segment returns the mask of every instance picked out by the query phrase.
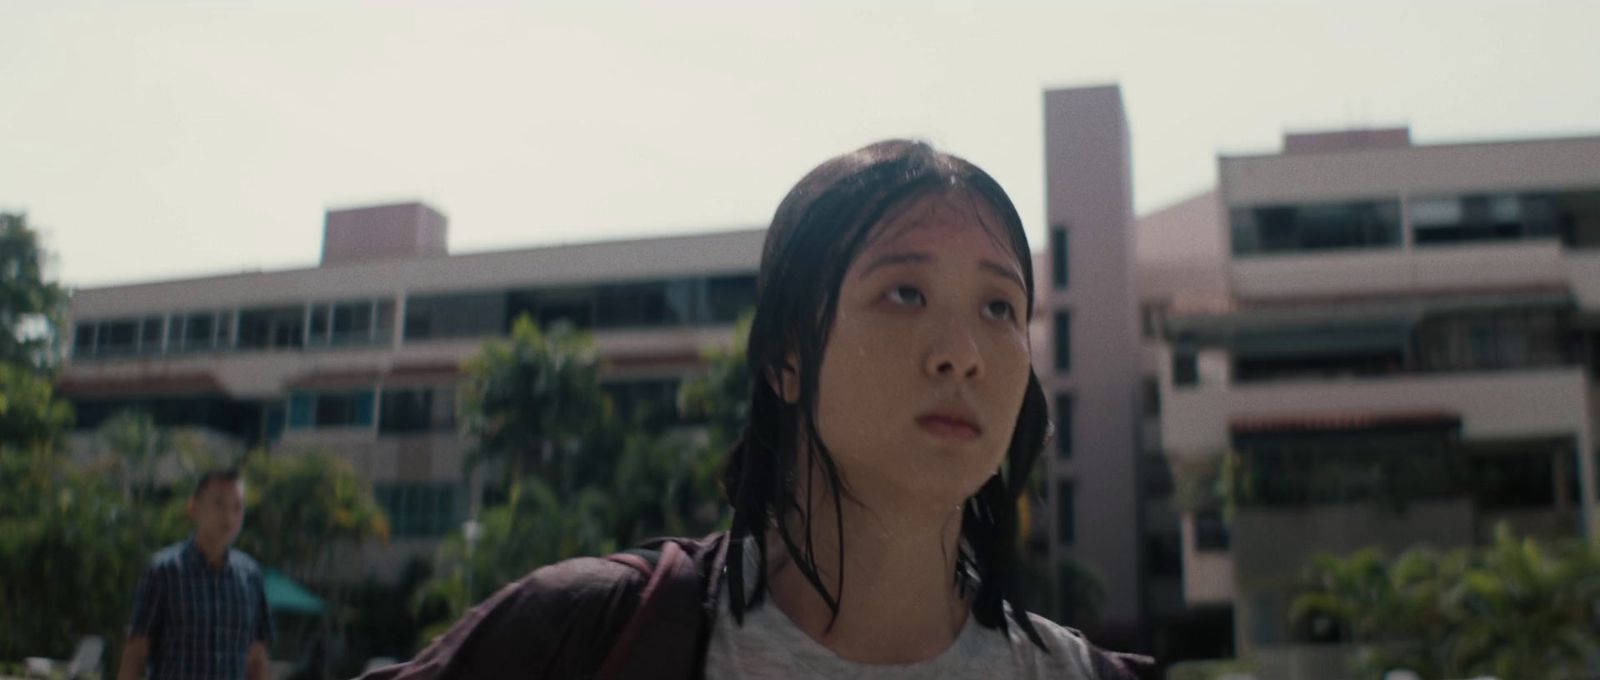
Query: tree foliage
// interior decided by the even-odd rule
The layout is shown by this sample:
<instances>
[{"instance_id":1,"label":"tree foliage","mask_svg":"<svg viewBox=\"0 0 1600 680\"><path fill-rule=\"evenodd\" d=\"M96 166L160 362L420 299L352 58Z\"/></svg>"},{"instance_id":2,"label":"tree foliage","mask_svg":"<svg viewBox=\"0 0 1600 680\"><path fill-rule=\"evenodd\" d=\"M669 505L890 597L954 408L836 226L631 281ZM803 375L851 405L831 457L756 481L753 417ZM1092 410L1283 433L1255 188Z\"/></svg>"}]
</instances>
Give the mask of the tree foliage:
<instances>
[{"instance_id":1,"label":"tree foliage","mask_svg":"<svg viewBox=\"0 0 1600 680\"><path fill-rule=\"evenodd\" d=\"M599 359L592 337L566 324L558 324L545 333L526 314L514 322L510 338L487 341L480 353L464 364L467 381L461 391L460 412L462 427L474 446L470 463L488 466L505 487L532 475L549 480L564 492L577 487L572 460L579 452L585 436L610 421L610 405L599 385Z\"/></svg>"},{"instance_id":2,"label":"tree foliage","mask_svg":"<svg viewBox=\"0 0 1600 680\"><path fill-rule=\"evenodd\" d=\"M1594 631L1600 628L1600 549L1578 539L1548 547L1530 539L1519 539L1501 525L1492 544L1478 549L1441 552L1427 548L1412 549L1392 560L1372 548L1343 557L1319 556L1307 571L1307 588L1293 603L1292 618L1339 637L1359 647L1355 670L1367 677L1378 677L1390 669L1405 668L1428 678L1491 676L1534 680L1579 677L1586 663L1600 651Z\"/></svg>"},{"instance_id":3,"label":"tree foliage","mask_svg":"<svg viewBox=\"0 0 1600 680\"><path fill-rule=\"evenodd\" d=\"M46 367L53 363L57 329L66 299L65 291L56 283L45 279L45 265L46 257L39 245L37 233L28 226L26 214L0 213L0 363L37 368Z\"/></svg>"}]
</instances>

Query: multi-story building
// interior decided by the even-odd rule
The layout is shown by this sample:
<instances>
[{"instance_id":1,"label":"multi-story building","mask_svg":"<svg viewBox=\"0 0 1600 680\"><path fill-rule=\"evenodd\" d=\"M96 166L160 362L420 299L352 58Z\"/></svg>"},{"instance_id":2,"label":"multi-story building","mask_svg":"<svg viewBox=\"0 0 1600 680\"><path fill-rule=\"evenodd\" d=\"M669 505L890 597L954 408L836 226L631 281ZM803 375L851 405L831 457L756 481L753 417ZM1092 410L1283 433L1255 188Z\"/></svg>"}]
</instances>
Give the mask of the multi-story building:
<instances>
[{"instance_id":1,"label":"multi-story building","mask_svg":"<svg viewBox=\"0 0 1600 680\"><path fill-rule=\"evenodd\" d=\"M410 204L328 211L322 264L306 269L229 275L77 290L70 301L71 350L60 388L78 409L75 450L93 451L93 430L118 408L139 407L153 414L159 424L197 431L211 448L269 447L282 451L326 450L345 457L370 481L390 517L395 538L388 547L369 546L365 562L345 563L351 575L394 576L409 558L426 556L442 535L459 530L475 489L462 475L466 443L456 434L454 401L460 363L525 313L544 325L563 319L592 332L603 360L602 382L622 414L647 406L672 409L680 379L701 370L703 349L732 342L735 318L754 304L755 275L765 231L751 230L690 236L456 255L446 253L446 219L427 205Z\"/></svg>"},{"instance_id":2,"label":"multi-story building","mask_svg":"<svg viewBox=\"0 0 1600 680\"><path fill-rule=\"evenodd\" d=\"M1595 523L1596 333L1600 326L1600 138L1413 147L1404 129L1287 136L1283 154L1221 158L1217 189L1138 218L1133 217L1127 121L1117 87L1053 90L1044 94L1047 249L1035 256L1039 285L1033 356L1058 428L1045 466L1047 507L1028 545L1053 566L1054 613L1108 644L1180 657L1262 650L1296 638L1285 613L1295 580L1310 554L1424 542L1444 546L1481 542L1497 521L1535 535L1572 535ZM79 410L78 450L92 449L91 430L119 407L144 407L162 424L195 428L215 447L334 450L372 481L398 535L389 548L369 547L351 571L389 576L460 526L476 485L463 478L464 445L452 424L459 363L524 313L546 324L563 318L594 332L604 363L603 380L621 410L671 404L679 380L700 370L702 349L731 341L734 318L751 305L764 232L760 230L459 255L447 254L444 216L421 204L329 211L320 267L83 289L71 300L71 353L60 386ZM1088 578L1105 593L1097 621L1081 616L1078 581Z\"/></svg>"},{"instance_id":3,"label":"multi-story building","mask_svg":"<svg viewBox=\"0 0 1600 680\"><path fill-rule=\"evenodd\" d=\"M1146 571L1141 568L1141 507L1135 484L1141 455L1137 435L1140 416L1140 356L1134 262L1131 164L1126 114L1116 85L1048 91L1044 97L1045 159L1049 265L1039 278L1045 303L1037 316L1048 324L1046 351L1037 352L1041 380L1049 397L1057 429L1054 447L1048 453L1051 552L1059 617L1089 629L1101 643L1125 648L1140 646ZM1082 612L1083 578L1091 579L1105 595L1093 619Z\"/></svg>"},{"instance_id":4,"label":"multi-story building","mask_svg":"<svg viewBox=\"0 0 1600 680\"><path fill-rule=\"evenodd\" d=\"M1403 129L1287 135L1281 154L1221 157L1217 190L1147 217L1140 234L1173 240L1141 273L1141 298L1157 342L1161 446L1177 475L1182 512L1183 594L1189 606L1231 609L1238 653L1266 656L1308 636L1288 618L1288 604L1311 556L1377 546L1392 553L1420 543L1445 548L1482 543L1502 521L1526 536L1569 536L1596 529L1596 324L1600 285L1600 137L1416 146Z\"/></svg>"}]
</instances>

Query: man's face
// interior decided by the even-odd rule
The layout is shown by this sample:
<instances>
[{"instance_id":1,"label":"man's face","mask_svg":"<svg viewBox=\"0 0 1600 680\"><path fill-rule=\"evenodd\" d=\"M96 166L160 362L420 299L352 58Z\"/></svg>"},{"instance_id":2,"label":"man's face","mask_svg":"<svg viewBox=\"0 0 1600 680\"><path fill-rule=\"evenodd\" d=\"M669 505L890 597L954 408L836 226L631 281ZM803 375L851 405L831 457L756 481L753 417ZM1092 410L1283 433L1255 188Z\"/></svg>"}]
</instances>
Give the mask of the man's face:
<instances>
[{"instance_id":1,"label":"man's face","mask_svg":"<svg viewBox=\"0 0 1600 680\"><path fill-rule=\"evenodd\" d=\"M244 489L242 481L216 480L206 485L197 496L190 499L188 506L189 515L195 524L197 535L212 543L231 544L241 530L244 512Z\"/></svg>"}]
</instances>

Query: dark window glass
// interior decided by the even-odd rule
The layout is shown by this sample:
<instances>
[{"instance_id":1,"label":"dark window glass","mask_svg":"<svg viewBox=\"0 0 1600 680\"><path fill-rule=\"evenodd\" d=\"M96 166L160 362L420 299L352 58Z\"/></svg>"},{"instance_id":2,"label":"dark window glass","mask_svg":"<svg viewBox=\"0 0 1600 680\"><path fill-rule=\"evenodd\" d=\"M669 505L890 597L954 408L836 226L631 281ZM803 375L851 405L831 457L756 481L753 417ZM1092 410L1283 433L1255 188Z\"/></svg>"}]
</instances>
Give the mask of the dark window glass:
<instances>
[{"instance_id":1,"label":"dark window glass","mask_svg":"<svg viewBox=\"0 0 1600 680\"><path fill-rule=\"evenodd\" d=\"M168 317L167 328L167 340L169 352L177 352L182 350L185 336L184 330L186 318L184 315L175 314Z\"/></svg>"},{"instance_id":2,"label":"dark window glass","mask_svg":"<svg viewBox=\"0 0 1600 680\"><path fill-rule=\"evenodd\" d=\"M1474 457L1470 462L1474 491L1479 507L1490 509L1547 508L1555 504L1556 489L1554 457L1550 452Z\"/></svg>"},{"instance_id":3,"label":"dark window glass","mask_svg":"<svg viewBox=\"0 0 1600 680\"><path fill-rule=\"evenodd\" d=\"M1196 351L1189 349L1175 349L1173 355L1173 381L1175 386L1192 386L1198 384L1198 359Z\"/></svg>"},{"instance_id":4,"label":"dark window glass","mask_svg":"<svg viewBox=\"0 0 1600 680\"><path fill-rule=\"evenodd\" d=\"M488 336L503 333L507 327L507 294L497 292L436 295L419 295L408 298L405 311L404 336L407 341L440 338L466 338Z\"/></svg>"},{"instance_id":5,"label":"dark window glass","mask_svg":"<svg viewBox=\"0 0 1600 680\"><path fill-rule=\"evenodd\" d=\"M1052 257L1052 280L1055 288L1064 290L1068 287L1069 275L1069 251L1068 230L1063 226L1058 225L1051 230L1050 242Z\"/></svg>"},{"instance_id":6,"label":"dark window glass","mask_svg":"<svg viewBox=\"0 0 1600 680\"><path fill-rule=\"evenodd\" d=\"M1328 204L1281 205L1236 208L1230 211L1230 226L1233 237L1232 247L1235 255L1369 248L1390 248L1399 246L1400 209L1398 200L1383 200Z\"/></svg>"},{"instance_id":7,"label":"dark window glass","mask_svg":"<svg viewBox=\"0 0 1600 680\"><path fill-rule=\"evenodd\" d=\"M756 277L752 275L734 275L728 276L712 277L706 281L706 291L709 320L713 323L731 323L737 320L740 315L754 308L756 301Z\"/></svg>"},{"instance_id":8,"label":"dark window glass","mask_svg":"<svg viewBox=\"0 0 1600 680\"><path fill-rule=\"evenodd\" d=\"M332 330L331 343L336 344L356 344L368 342L372 339L372 305L368 300L335 304L332 308Z\"/></svg>"},{"instance_id":9,"label":"dark window glass","mask_svg":"<svg viewBox=\"0 0 1600 680\"><path fill-rule=\"evenodd\" d=\"M1195 514L1194 519L1196 539L1196 550L1201 552L1224 551L1229 548L1229 531L1220 510L1207 510Z\"/></svg>"},{"instance_id":10,"label":"dark window glass","mask_svg":"<svg viewBox=\"0 0 1600 680\"><path fill-rule=\"evenodd\" d=\"M1059 311L1054 314L1054 350L1055 368L1058 373L1065 373L1070 372L1072 363L1071 321L1071 312Z\"/></svg>"},{"instance_id":11,"label":"dark window glass","mask_svg":"<svg viewBox=\"0 0 1600 680\"><path fill-rule=\"evenodd\" d=\"M1056 429L1055 433L1058 457L1064 459L1071 458L1073 451L1073 431L1074 397L1068 393L1058 393L1055 400L1056 414Z\"/></svg>"},{"instance_id":12,"label":"dark window glass","mask_svg":"<svg viewBox=\"0 0 1600 680\"><path fill-rule=\"evenodd\" d=\"M304 307L280 307L272 308L247 309L240 311L237 346L242 349L271 349L294 348L303 346L305 311Z\"/></svg>"},{"instance_id":13,"label":"dark window glass","mask_svg":"<svg viewBox=\"0 0 1600 680\"><path fill-rule=\"evenodd\" d=\"M596 302L591 291L564 291L563 293L541 298L536 321L540 328L549 328L559 323L567 323L579 329L588 329L596 326Z\"/></svg>"},{"instance_id":14,"label":"dark window glass","mask_svg":"<svg viewBox=\"0 0 1600 680\"><path fill-rule=\"evenodd\" d=\"M1074 482L1070 481L1059 481L1056 487L1057 537L1059 545L1068 546L1073 545L1075 541L1075 487Z\"/></svg>"},{"instance_id":15,"label":"dark window glass","mask_svg":"<svg viewBox=\"0 0 1600 680\"><path fill-rule=\"evenodd\" d=\"M155 317L147 317L141 321L140 340L140 351L144 354L159 354L162 350L162 336L165 319L156 315Z\"/></svg>"},{"instance_id":16,"label":"dark window glass","mask_svg":"<svg viewBox=\"0 0 1600 680\"><path fill-rule=\"evenodd\" d=\"M385 389L382 394L379 424L380 432L391 433L419 432L451 429L454 423L454 392L448 388L406 388L402 389Z\"/></svg>"},{"instance_id":17,"label":"dark window glass","mask_svg":"<svg viewBox=\"0 0 1600 680\"><path fill-rule=\"evenodd\" d=\"M97 325L92 322L83 322L75 325L73 346L75 357L89 357L94 356L97 336Z\"/></svg>"},{"instance_id":18,"label":"dark window glass","mask_svg":"<svg viewBox=\"0 0 1600 680\"><path fill-rule=\"evenodd\" d=\"M326 344L330 341L328 335L329 323L330 305L324 304L316 304L311 307L310 324L310 344Z\"/></svg>"},{"instance_id":19,"label":"dark window glass","mask_svg":"<svg viewBox=\"0 0 1600 680\"><path fill-rule=\"evenodd\" d=\"M660 282L647 282L603 286L598 289L595 323L596 328L654 327L680 325L688 321L693 302L691 287Z\"/></svg>"},{"instance_id":20,"label":"dark window glass","mask_svg":"<svg viewBox=\"0 0 1600 680\"><path fill-rule=\"evenodd\" d=\"M140 322L133 320L104 321L100 325L98 343L98 353L102 356L124 355L134 353L138 339Z\"/></svg>"},{"instance_id":21,"label":"dark window glass","mask_svg":"<svg viewBox=\"0 0 1600 680\"><path fill-rule=\"evenodd\" d=\"M389 518L392 532L395 536L410 537L433 537L442 536L458 530L462 519L462 497L456 485L445 483L419 483L415 484L379 484L374 486L374 498L384 509Z\"/></svg>"},{"instance_id":22,"label":"dark window glass","mask_svg":"<svg viewBox=\"0 0 1600 680\"><path fill-rule=\"evenodd\" d=\"M1155 499L1162 499L1172 497L1175 492L1175 481L1167 460L1164 456L1146 456L1144 460L1148 462L1141 463L1144 480L1144 491L1147 497Z\"/></svg>"},{"instance_id":23,"label":"dark window glass","mask_svg":"<svg viewBox=\"0 0 1600 680\"><path fill-rule=\"evenodd\" d=\"M371 426L373 415L373 394L370 390L341 393L320 393L315 395L314 402L313 422L315 427L348 427Z\"/></svg>"},{"instance_id":24,"label":"dark window glass","mask_svg":"<svg viewBox=\"0 0 1600 680\"><path fill-rule=\"evenodd\" d=\"M314 418L316 402L315 395L308 393L293 393L290 398L288 412L288 423L290 428L309 428L315 426Z\"/></svg>"},{"instance_id":25,"label":"dark window glass","mask_svg":"<svg viewBox=\"0 0 1600 680\"><path fill-rule=\"evenodd\" d=\"M1411 203L1411 216L1415 242L1419 245L1473 241L1516 240L1528 235L1523 218L1525 202L1516 195L1507 194L1433 198L1419 198ZM1543 228L1546 236L1555 236L1548 222Z\"/></svg>"},{"instance_id":26,"label":"dark window glass","mask_svg":"<svg viewBox=\"0 0 1600 680\"><path fill-rule=\"evenodd\" d=\"M1145 416L1159 416L1161 412L1161 398L1159 381L1153 377L1142 380L1142 410Z\"/></svg>"},{"instance_id":27,"label":"dark window glass","mask_svg":"<svg viewBox=\"0 0 1600 680\"><path fill-rule=\"evenodd\" d=\"M210 349L214 347L216 331L214 313L205 312L188 315L185 322L184 341L184 349L193 351Z\"/></svg>"},{"instance_id":28,"label":"dark window glass","mask_svg":"<svg viewBox=\"0 0 1600 680\"><path fill-rule=\"evenodd\" d=\"M1172 534L1146 535L1146 558L1150 575L1156 577L1177 577L1182 576L1182 551L1181 536Z\"/></svg>"}]
</instances>

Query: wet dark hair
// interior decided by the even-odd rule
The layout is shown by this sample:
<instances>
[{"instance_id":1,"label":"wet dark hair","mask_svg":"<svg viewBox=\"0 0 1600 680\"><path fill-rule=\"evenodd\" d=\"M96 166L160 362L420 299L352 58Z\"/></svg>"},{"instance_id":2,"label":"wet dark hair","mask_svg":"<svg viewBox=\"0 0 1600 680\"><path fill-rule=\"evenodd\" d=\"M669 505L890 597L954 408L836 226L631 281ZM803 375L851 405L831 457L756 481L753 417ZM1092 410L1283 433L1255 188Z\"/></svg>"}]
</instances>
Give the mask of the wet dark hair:
<instances>
[{"instance_id":1,"label":"wet dark hair","mask_svg":"<svg viewBox=\"0 0 1600 680\"><path fill-rule=\"evenodd\" d=\"M821 477L834 507L837 536L843 533L840 477L832 456L816 429L818 378L844 275L876 225L919 198L955 193L986 204L1003 233L1022 273L1028 297L1027 319L1032 319L1034 280L1024 229L1013 203L995 180L975 165L916 141L890 139L829 160L804 176L780 203L767 234L758 277L758 303L748 338L747 359L752 381L747 421L728 458L722 483L734 510L727 563L732 613L740 623L746 610L761 603L767 569L766 529L775 527L795 565L831 609L830 629L838 617L840 597L821 583L813 543L811 497L798 482ZM965 594L976 586L973 614L985 627L1007 631L1004 603L1010 603L1013 621L1042 649L1044 645L1021 604L1017 500L1050 433L1047 400L1032 369L1004 464L963 504L961 538L954 581ZM759 587L746 602L743 539L756 536ZM798 400L789 404L768 380L783 381L786 368L798 377ZM802 521L804 534L798 541L783 519L792 512ZM835 572L843 590L843 545ZM802 442L811 442L811 455L803 456ZM796 471L803 459L808 469Z\"/></svg>"},{"instance_id":2,"label":"wet dark hair","mask_svg":"<svg viewBox=\"0 0 1600 680\"><path fill-rule=\"evenodd\" d=\"M232 483L239 482L242 478L242 473L238 468L211 469L203 473L197 478L190 497L198 498L210 484L217 482L225 482Z\"/></svg>"}]
</instances>

